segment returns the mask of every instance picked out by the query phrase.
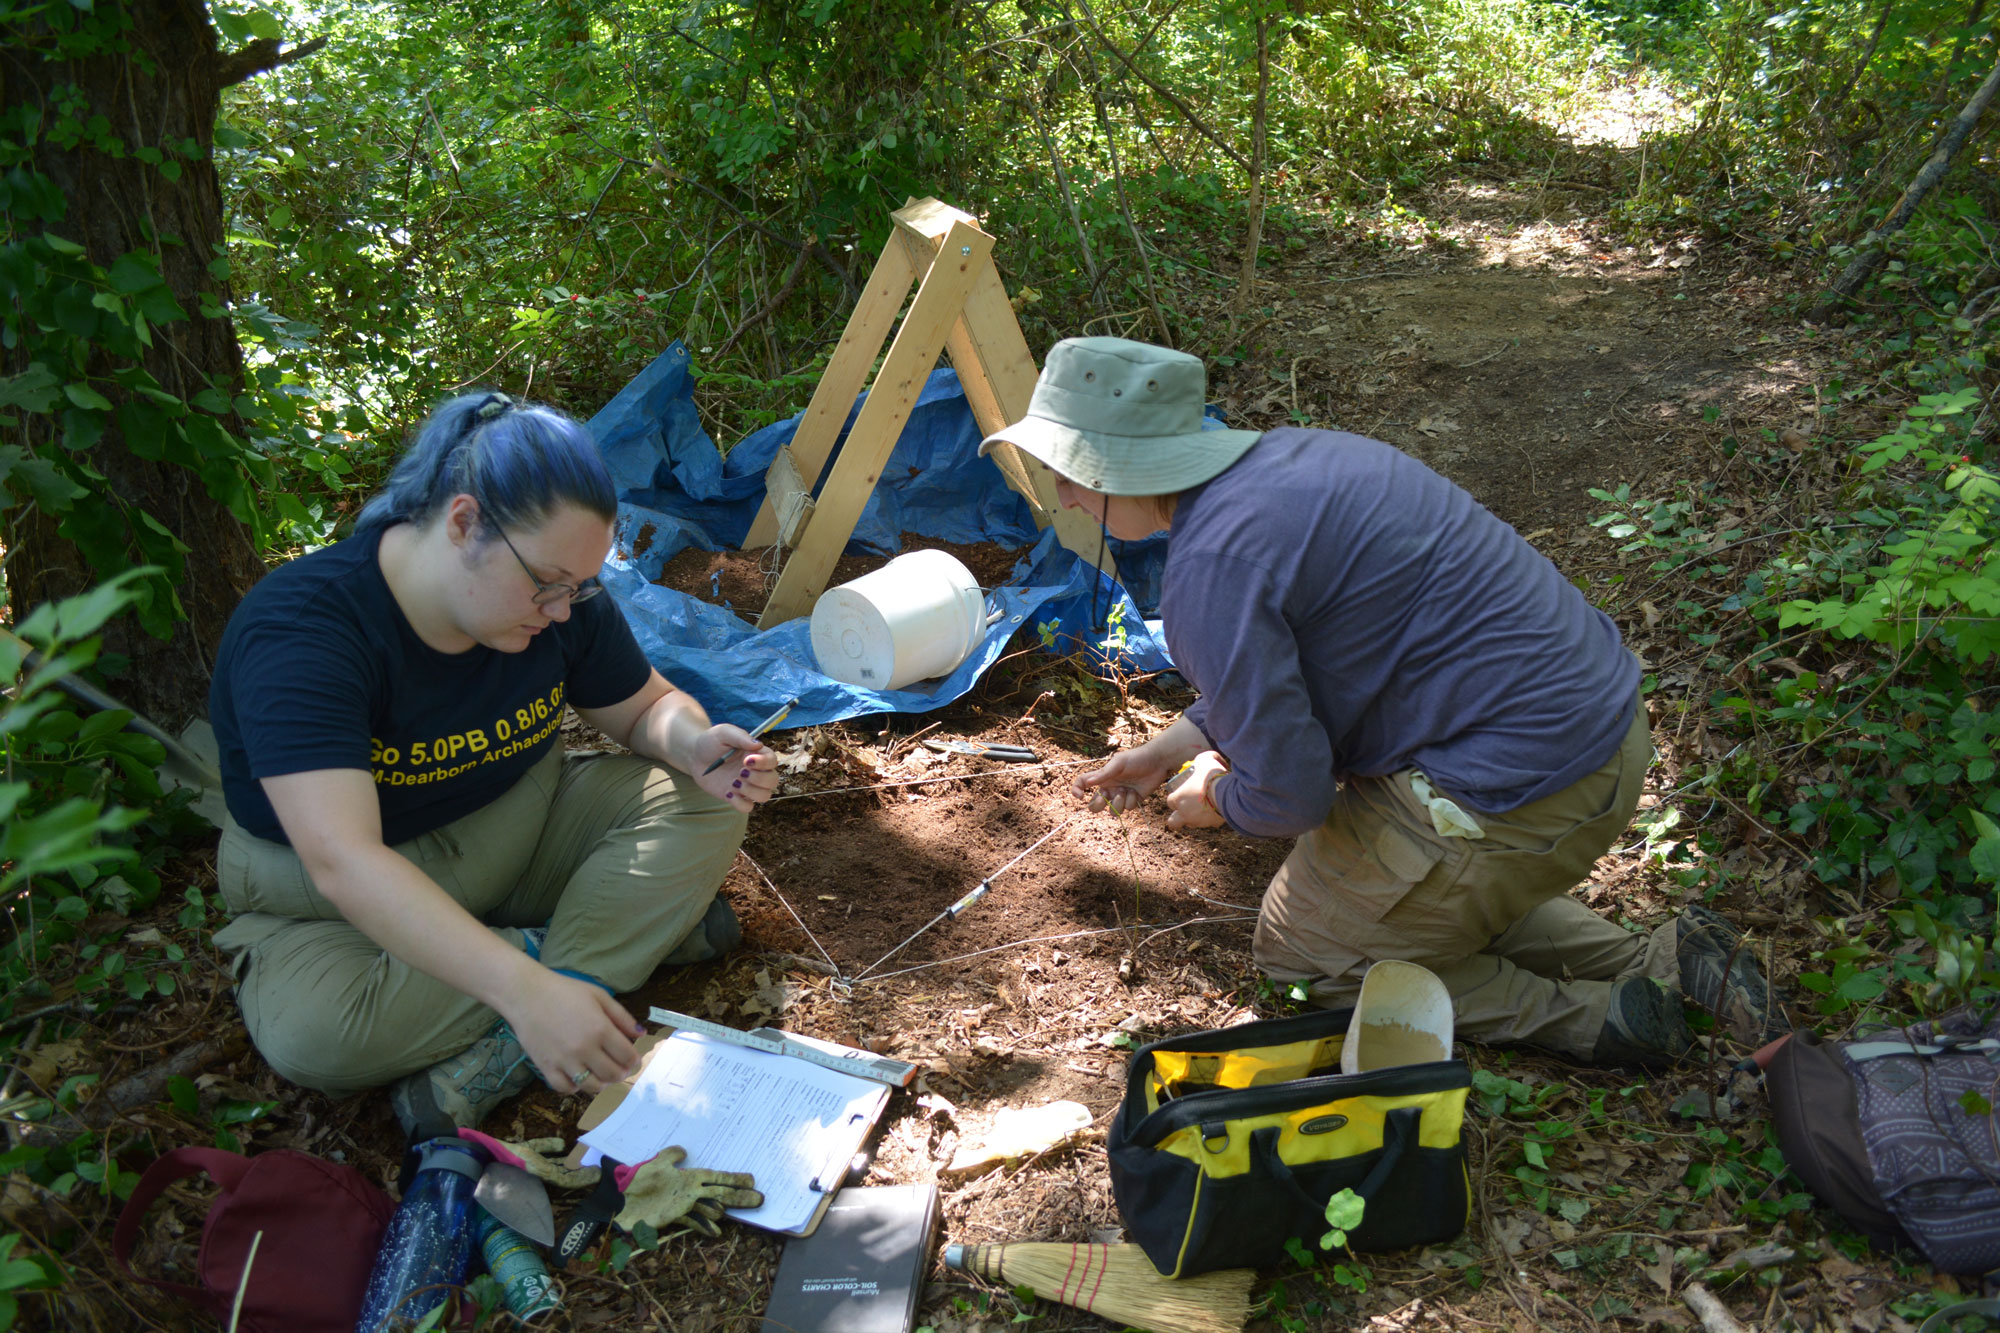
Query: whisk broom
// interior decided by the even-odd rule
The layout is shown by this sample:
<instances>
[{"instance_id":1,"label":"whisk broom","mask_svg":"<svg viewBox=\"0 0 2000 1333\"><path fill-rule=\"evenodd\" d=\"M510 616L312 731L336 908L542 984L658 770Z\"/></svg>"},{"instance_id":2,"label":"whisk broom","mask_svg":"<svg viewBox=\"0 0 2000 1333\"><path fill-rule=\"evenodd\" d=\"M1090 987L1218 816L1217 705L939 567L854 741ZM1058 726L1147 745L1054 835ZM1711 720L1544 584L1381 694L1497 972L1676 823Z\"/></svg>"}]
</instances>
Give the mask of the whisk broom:
<instances>
[{"instance_id":1,"label":"whisk broom","mask_svg":"<svg viewBox=\"0 0 2000 1333\"><path fill-rule=\"evenodd\" d=\"M1249 1314L1249 1292L1255 1273L1249 1269L1221 1270L1183 1279L1162 1278L1137 1245L1024 1242L981 1245L948 1245L944 1252L945 1266L992 1280L1031 1288L1039 1298L1057 1301L1151 1333L1239 1333Z\"/></svg>"}]
</instances>

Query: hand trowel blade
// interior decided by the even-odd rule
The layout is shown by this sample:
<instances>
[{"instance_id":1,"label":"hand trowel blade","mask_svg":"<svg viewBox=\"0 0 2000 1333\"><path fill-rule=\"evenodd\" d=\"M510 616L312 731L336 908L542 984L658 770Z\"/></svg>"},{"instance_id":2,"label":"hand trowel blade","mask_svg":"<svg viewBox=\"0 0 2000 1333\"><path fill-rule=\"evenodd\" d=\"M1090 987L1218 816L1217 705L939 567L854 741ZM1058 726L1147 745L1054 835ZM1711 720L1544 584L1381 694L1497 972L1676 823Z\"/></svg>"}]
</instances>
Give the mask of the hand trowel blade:
<instances>
[{"instance_id":1,"label":"hand trowel blade","mask_svg":"<svg viewBox=\"0 0 2000 1333\"><path fill-rule=\"evenodd\" d=\"M475 1189L474 1199L498 1221L545 1247L553 1244L555 1237L553 1213L544 1183L522 1168L496 1161L486 1166Z\"/></svg>"}]
</instances>

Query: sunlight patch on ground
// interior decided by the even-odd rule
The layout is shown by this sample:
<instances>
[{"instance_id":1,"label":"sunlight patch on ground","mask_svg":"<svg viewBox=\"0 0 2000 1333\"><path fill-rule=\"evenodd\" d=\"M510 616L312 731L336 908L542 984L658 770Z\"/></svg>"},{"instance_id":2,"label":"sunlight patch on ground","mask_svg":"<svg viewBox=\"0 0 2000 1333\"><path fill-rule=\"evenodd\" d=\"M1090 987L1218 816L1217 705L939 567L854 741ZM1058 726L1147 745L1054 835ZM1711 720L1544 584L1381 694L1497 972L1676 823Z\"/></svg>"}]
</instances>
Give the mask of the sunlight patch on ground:
<instances>
[{"instance_id":1,"label":"sunlight patch on ground","mask_svg":"<svg viewBox=\"0 0 2000 1333\"><path fill-rule=\"evenodd\" d=\"M1605 89L1562 129L1578 145L1603 144L1635 150L1646 136L1691 126L1695 117L1694 108L1680 99L1669 81L1641 71L1627 82Z\"/></svg>"},{"instance_id":2,"label":"sunlight patch on ground","mask_svg":"<svg viewBox=\"0 0 2000 1333\"><path fill-rule=\"evenodd\" d=\"M1477 181L1455 181L1434 190L1425 202L1435 231L1484 264L1518 266L1583 259L1589 253L1589 243L1576 219L1580 219L1574 193L1557 188L1538 188L1534 183L1501 185Z\"/></svg>"},{"instance_id":3,"label":"sunlight patch on ground","mask_svg":"<svg viewBox=\"0 0 2000 1333\"><path fill-rule=\"evenodd\" d=\"M1535 222L1510 233L1496 230L1469 240L1468 247L1486 263L1492 265L1516 265L1571 261L1583 258L1585 250L1583 239L1576 229L1546 222Z\"/></svg>"}]
</instances>

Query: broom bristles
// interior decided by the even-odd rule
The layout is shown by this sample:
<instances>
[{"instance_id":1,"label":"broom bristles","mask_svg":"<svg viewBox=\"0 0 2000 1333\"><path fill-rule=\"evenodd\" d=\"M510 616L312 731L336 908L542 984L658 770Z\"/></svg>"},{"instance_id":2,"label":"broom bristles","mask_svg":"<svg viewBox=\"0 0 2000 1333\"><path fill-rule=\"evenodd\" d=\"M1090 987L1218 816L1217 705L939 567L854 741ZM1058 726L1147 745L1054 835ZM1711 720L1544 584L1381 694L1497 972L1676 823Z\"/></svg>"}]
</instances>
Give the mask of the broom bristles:
<instances>
[{"instance_id":1,"label":"broom bristles","mask_svg":"<svg viewBox=\"0 0 2000 1333\"><path fill-rule=\"evenodd\" d=\"M1239 1333L1248 1317L1252 1269L1221 1270L1179 1280L1160 1276L1138 1245L1020 1242L964 1246L957 1267L988 1279L1031 1288L1039 1298L1057 1301L1153 1333Z\"/></svg>"}]
</instances>

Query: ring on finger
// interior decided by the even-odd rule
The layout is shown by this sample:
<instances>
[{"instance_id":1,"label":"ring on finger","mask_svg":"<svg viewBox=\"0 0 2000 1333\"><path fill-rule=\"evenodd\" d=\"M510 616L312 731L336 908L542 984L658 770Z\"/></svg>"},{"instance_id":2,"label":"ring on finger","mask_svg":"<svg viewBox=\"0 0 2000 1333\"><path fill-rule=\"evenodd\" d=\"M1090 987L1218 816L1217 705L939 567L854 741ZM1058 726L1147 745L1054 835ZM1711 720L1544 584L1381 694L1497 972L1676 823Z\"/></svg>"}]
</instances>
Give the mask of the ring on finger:
<instances>
[{"instance_id":1,"label":"ring on finger","mask_svg":"<svg viewBox=\"0 0 2000 1333\"><path fill-rule=\"evenodd\" d=\"M585 1080L593 1076L591 1070L586 1069L571 1075L571 1080L574 1085L580 1088Z\"/></svg>"}]
</instances>

